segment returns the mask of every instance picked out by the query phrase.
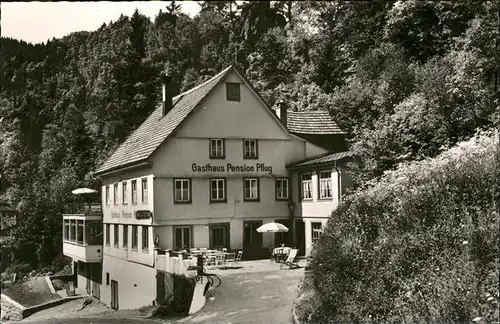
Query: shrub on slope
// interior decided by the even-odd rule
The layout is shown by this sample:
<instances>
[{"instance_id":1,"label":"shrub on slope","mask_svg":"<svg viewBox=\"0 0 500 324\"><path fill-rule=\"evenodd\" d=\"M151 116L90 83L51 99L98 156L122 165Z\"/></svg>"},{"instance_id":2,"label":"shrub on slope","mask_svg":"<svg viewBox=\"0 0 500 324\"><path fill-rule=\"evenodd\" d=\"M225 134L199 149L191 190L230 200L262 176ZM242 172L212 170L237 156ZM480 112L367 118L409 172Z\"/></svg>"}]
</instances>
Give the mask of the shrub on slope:
<instances>
[{"instance_id":1,"label":"shrub on slope","mask_svg":"<svg viewBox=\"0 0 500 324\"><path fill-rule=\"evenodd\" d=\"M488 323L498 318L498 262L499 224L495 200L498 196L495 187L498 180L498 133L492 131L480 134L432 159L407 164L383 176L381 180L350 196L332 215L321 238L313 249L311 278L318 303L316 307L301 317L311 323L369 322L467 322L480 317Z\"/></svg>"}]
</instances>

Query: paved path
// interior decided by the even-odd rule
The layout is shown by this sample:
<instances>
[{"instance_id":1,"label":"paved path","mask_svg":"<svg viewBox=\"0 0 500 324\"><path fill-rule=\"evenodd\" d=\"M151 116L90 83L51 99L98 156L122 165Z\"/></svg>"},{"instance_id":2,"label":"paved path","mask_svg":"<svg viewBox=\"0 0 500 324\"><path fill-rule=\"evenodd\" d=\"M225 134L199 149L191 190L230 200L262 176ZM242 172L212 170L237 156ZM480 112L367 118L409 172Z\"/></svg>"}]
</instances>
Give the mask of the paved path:
<instances>
[{"instance_id":1,"label":"paved path","mask_svg":"<svg viewBox=\"0 0 500 324\"><path fill-rule=\"evenodd\" d=\"M218 274L222 280L222 285L215 289L211 289L208 293L214 300L209 299L204 307L197 313L179 320L151 318L142 318L133 311L114 311L95 304L81 311L76 311L80 306L76 300L35 314L22 321L22 323L55 324L128 323L132 324L151 323L174 324L186 324L202 323L211 324L236 324L257 323L290 324L292 320L292 307L293 301L297 296L298 285L304 272L304 268L289 270L285 268L279 271L279 264L265 260L242 262L243 268L231 270L209 270L209 272Z\"/></svg>"},{"instance_id":2,"label":"paved path","mask_svg":"<svg viewBox=\"0 0 500 324\"><path fill-rule=\"evenodd\" d=\"M288 324L292 323L292 307L293 301L297 296L297 289L304 271L303 268L290 270L286 269L262 272L221 275L222 284L219 288L209 291L215 300L208 300L204 308L195 314L179 321L176 323L207 323L227 324L260 323Z\"/></svg>"}]
</instances>

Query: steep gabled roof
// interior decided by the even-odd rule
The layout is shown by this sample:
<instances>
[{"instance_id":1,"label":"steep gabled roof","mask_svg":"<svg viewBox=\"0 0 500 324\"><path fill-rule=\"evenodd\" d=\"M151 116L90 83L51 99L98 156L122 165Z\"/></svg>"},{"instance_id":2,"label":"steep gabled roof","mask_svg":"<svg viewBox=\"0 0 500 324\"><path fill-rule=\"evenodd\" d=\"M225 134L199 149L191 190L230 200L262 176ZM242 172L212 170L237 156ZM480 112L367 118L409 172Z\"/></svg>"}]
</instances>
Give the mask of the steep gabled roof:
<instances>
[{"instance_id":1,"label":"steep gabled roof","mask_svg":"<svg viewBox=\"0 0 500 324\"><path fill-rule=\"evenodd\" d=\"M250 89L263 105L269 113L283 129L288 135L288 130L284 126L268 105L241 72L234 66L230 66L206 82L177 96L172 99L172 108L166 115L162 117L162 104L158 105L150 115L118 148L104 163L94 174L97 175L146 162L147 160L155 151L174 131L202 101L216 85L220 83L230 71L235 72Z\"/></svg>"},{"instance_id":2,"label":"steep gabled roof","mask_svg":"<svg viewBox=\"0 0 500 324\"><path fill-rule=\"evenodd\" d=\"M323 110L307 111L293 111L289 110L287 113L287 127L291 133L300 134L324 135L341 134L345 134L332 119L328 112Z\"/></svg>"},{"instance_id":3,"label":"steep gabled roof","mask_svg":"<svg viewBox=\"0 0 500 324\"><path fill-rule=\"evenodd\" d=\"M354 156L351 151L345 151L347 152L331 153L324 154L317 156L313 157L287 165L287 168L293 168L310 167L318 165L327 164L346 158Z\"/></svg>"},{"instance_id":4,"label":"steep gabled roof","mask_svg":"<svg viewBox=\"0 0 500 324\"><path fill-rule=\"evenodd\" d=\"M118 148L104 163L94 174L102 173L141 162L147 159L180 124L188 115L225 76L232 67L230 66L209 80L198 86L178 95L172 99L172 109L164 116L162 116L162 104L159 104L149 116Z\"/></svg>"}]
</instances>

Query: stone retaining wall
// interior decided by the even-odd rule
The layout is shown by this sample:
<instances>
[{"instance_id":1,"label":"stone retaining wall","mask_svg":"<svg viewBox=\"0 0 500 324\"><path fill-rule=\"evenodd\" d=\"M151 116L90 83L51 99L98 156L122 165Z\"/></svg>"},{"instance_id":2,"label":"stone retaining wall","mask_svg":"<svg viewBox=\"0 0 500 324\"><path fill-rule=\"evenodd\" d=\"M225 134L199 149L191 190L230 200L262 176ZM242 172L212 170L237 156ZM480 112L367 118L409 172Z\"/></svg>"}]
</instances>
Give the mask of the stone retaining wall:
<instances>
[{"instance_id":1,"label":"stone retaining wall","mask_svg":"<svg viewBox=\"0 0 500 324\"><path fill-rule=\"evenodd\" d=\"M23 319L23 313L26 309L26 308L13 300L9 297L3 294L1 294L1 311L2 315L1 321L3 322L8 320L11 321L19 321Z\"/></svg>"}]
</instances>

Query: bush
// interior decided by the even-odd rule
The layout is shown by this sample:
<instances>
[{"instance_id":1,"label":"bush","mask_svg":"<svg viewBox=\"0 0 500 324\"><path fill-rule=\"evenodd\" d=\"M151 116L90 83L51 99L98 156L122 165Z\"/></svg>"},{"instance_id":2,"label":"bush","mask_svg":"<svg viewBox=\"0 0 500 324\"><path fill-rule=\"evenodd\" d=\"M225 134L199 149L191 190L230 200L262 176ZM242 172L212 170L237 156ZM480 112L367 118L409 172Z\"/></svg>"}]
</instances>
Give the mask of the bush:
<instances>
[{"instance_id":1,"label":"bush","mask_svg":"<svg viewBox=\"0 0 500 324\"><path fill-rule=\"evenodd\" d=\"M370 322L464 322L480 317L489 323L498 318L498 287L499 281L496 265L499 259L498 248L499 237L498 220L495 204L498 194L495 187L499 172L495 160L498 156L498 133L492 131L479 134L434 158L401 166L398 170L386 173L382 178L350 196L333 212L322 236L312 252L311 264L315 291L320 300L317 307L300 317L310 323Z\"/></svg>"}]
</instances>

